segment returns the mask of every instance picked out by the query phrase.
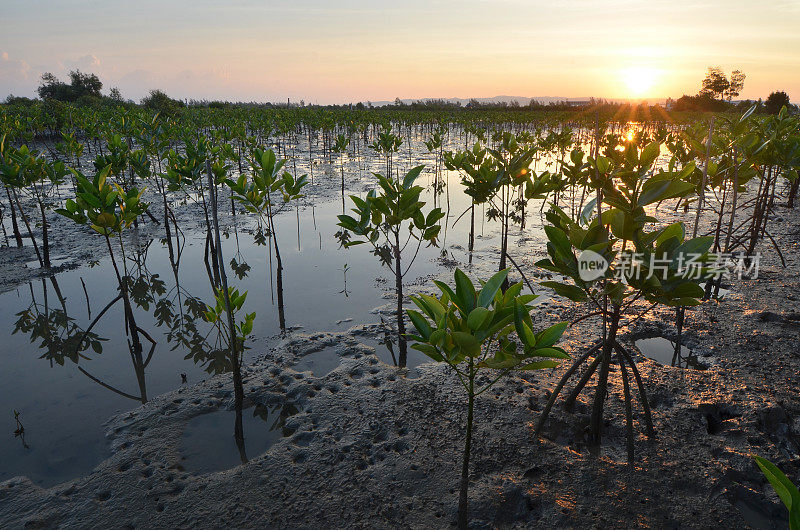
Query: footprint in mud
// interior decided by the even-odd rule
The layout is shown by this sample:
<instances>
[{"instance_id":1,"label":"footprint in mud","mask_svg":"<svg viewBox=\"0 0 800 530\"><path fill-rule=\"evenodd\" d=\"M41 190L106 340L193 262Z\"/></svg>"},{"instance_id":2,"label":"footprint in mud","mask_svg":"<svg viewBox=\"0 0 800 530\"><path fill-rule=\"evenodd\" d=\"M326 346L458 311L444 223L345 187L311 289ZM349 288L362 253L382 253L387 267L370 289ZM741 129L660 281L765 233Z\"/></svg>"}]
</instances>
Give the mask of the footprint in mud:
<instances>
[{"instance_id":1,"label":"footprint in mud","mask_svg":"<svg viewBox=\"0 0 800 530\"><path fill-rule=\"evenodd\" d=\"M110 491L106 490L101 490L103 491L98 492L96 496L96 500L103 502L107 501L111 496L111 495Z\"/></svg>"},{"instance_id":2,"label":"footprint in mud","mask_svg":"<svg viewBox=\"0 0 800 530\"><path fill-rule=\"evenodd\" d=\"M301 432L296 434L292 439L292 443L297 446L306 447L311 443L315 436L312 432Z\"/></svg>"},{"instance_id":3,"label":"footprint in mud","mask_svg":"<svg viewBox=\"0 0 800 530\"><path fill-rule=\"evenodd\" d=\"M741 413L736 410L733 406L726 404L703 403L698 406L698 410L704 417L706 421L708 434L716 435L732 426L731 420L741 417Z\"/></svg>"}]
</instances>

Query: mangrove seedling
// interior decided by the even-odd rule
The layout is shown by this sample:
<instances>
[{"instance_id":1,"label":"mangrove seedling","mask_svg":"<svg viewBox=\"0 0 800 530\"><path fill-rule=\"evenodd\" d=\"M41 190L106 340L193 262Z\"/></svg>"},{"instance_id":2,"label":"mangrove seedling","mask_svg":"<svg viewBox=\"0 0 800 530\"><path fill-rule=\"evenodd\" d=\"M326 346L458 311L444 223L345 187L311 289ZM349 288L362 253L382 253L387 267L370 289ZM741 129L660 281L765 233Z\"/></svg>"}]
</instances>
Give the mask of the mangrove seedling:
<instances>
[{"instance_id":1,"label":"mangrove seedling","mask_svg":"<svg viewBox=\"0 0 800 530\"><path fill-rule=\"evenodd\" d=\"M409 271L418 254L422 242L427 241L429 245L437 246L437 237L441 228L437 223L445 214L438 208L433 208L426 216L422 210L425 203L419 200L423 187L413 184L425 166L421 165L411 169L402 180L385 177L376 173L381 193L371 190L364 200L356 196L350 196L356 207L352 209L354 216L344 214L338 216L339 221L338 225L344 229L336 234L345 249L358 244L368 243L373 246L373 254L379 258L381 264L392 270L394 275L397 300L396 316L397 320L399 353L399 366L404 369L407 358L407 347L405 335L405 324L403 312L403 278ZM412 238L417 240L416 248L410 262L403 271L401 257L404 250ZM351 239L351 233L364 239ZM407 232L407 236L400 237Z\"/></svg>"},{"instance_id":2,"label":"mangrove seedling","mask_svg":"<svg viewBox=\"0 0 800 530\"><path fill-rule=\"evenodd\" d=\"M391 126L388 126L378 133L378 137L369 147L376 152L385 156L386 174L391 179L393 174L393 167L392 163L393 153L398 152L402 143L402 138L392 133Z\"/></svg>"},{"instance_id":3,"label":"mangrove seedling","mask_svg":"<svg viewBox=\"0 0 800 530\"><path fill-rule=\"evenodd\" d=\"M344 165L344 156L351 140L343 134L339 134L335 139L335 142L332 148L333 151L339 154L339 158L341 175L341 185L342 207L342 211L344 214L346 208L345 199L345 188Z\"/></svg>"},{"instance_id":4,"label":"mangrove seedling","mask_svg":"<svg viewBox=\"0 0 800 530\"><path fill-rule=\"evenodd\" d=\"M566 322L556 324L540 332L536 332L530 314L532 308L529 304L537 295L521 295L522 282L512 285L503 293L500 288L508 276L508 269L498 272L476 290L475 285L459 268L455 270L455 289L442 282L434 282L441 291L441 296L418 295L409 297L421 311L411 310L406 311L417 333L408 336L417 342L411 347L422 352L435 361L446 363L457 375L467 394L467 415L466 436L462 464L458 513L459 529L467 528L468 508L469 463L473 429L473 415L475 398L490 388L504 376L513 371L525 371L557 367L560 359L570 358L563 349L555 345L567 327ZM485 385L476 384L476 378L483 369L494 371L495 375Z\"/></svg>"},{"instance_id":5,"label":"mangrove seedling","mask_svg":"<svg viewBox=\"0 0 800 530\"><path fill-rule=\"evenodd\" d=\"M651 304L636 317L641 317L656 305L678 306L699 305L704 290L699 286L707 270L703 268L713 237L687 239L683 223L677 223L651 231L644 230L646 225L658 221L645 213L645 207L667 199L685 196L693 191L694 184L679 179L671 172L652 173L652 167L659 153L659 144L653 142L639 150L635 144L628 144L617 165L606 156L590 160L596 177L592 181L599 194L598 215L588 223L584 214L578 223L554 204L546 216L549 223L545 228L549 258L539 261L536 265L570 278L572 284L546 280L542 285L553 288L556 293L577 302L590 302L593 306L592 316L602 316L602 339L575 361L556 386L540 418L535 432L538 437L557 397L569 379L590 356L595 355L579 382L566 401L565 408L570 409L584 387L599 369L589 428L590 444L596 448L600 443L612 352L616 352L625 396L628 459L632 462L634 445L631 403L627 367L631 369L637 384L645 418L647 436L653 436L652 420L644 386L633 358L617 339L620 320L640 297ZM606 204L611 207L603 212L599 204ZM596 263L594 270L588 267L588 263Z\"/></svg>"},{"instance_id":6,"label":"mangrove seedling","mask_svg":"<svg viewBox=\"0 0 800 530\"><path fill-rule=\"evenodd\" d=\"M276 280L278 299L279 325L283 332L286 328L283 293L283 266L278 243L274 220L278 208L272 194L280 194L285 203L302 198L301 191L308 181L305 174L296 179L289 173L283 170L286 161L277 159L275 153L270 149L263 150L257 147L252 149L250 159L253 170L249 178L246 174L241 174L236 181L229 179L224 180L237 200L242 204L247 211L257 215L260 229L263 223L274 247L277 264Z\"/></svg>"},{"instance_id":7,"label":"mangrove seedling","mask_svg":"<svg viewBox=\"0 0 800 530\"><path fill-rule=\"evenodd\" d=\"M122 234L147 208L147 204L140 200L143 192L136 189L126 191L116 183L112 188L108 181L110 166L100 169L91 181L77 170L72 170L76 180L77 188L76 198L67 200L64 208L60 208L55 211L79 224L88 225L96 232L103 236L107 246L117 280L119 293L87 328L87 334L106 310L121 299L123 303L125 317L126 335L130 338L129 347L140 390L139 398L144 404L147 400L145 377L145 369L151 359L155 343L145 331L137 325L131 303L124 241ZM122 272L119 267L111 243L111 236L116 236L122 253ZM145 360L140 336L145 336L152 346ZM80 339L78 346L84 341Z\"/></svg>"}]
</instances>

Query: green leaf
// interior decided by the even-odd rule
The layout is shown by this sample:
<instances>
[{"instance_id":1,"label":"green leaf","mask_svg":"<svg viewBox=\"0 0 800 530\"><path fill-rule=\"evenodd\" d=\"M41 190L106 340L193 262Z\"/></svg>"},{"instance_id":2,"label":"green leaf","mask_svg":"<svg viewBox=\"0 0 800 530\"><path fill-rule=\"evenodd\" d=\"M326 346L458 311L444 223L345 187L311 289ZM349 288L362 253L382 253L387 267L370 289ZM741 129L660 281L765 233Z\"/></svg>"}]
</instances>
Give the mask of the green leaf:
<instances>
[{"instance_id":1,"label":"green leaf","mask_svg":"<svg viewBox=\"0 0 800 530\"><path fill-rule=\"evenodd\" d=\"M701 236L686 241L676 248L673 254L676 258L681 254L682 254L686 257L693 254L698 255L705 254L710 249L714 239L713 236Z\"/></svg>"},{"instance_id":2,"label":"green leaf","mask_svg":"<svg viewBox=\"0 0 800 530\"><path fill-rule=\"evenodd\" d=\"M416 343L411 346L412 349L415 349L423 353L432 359L438 362L444 361L443 356L439 353L435 347L429 344L423 343Z\"/></svg>"},{"instance_id":3,"label":"green leaf","mask_svg":"<svg viewBox=\"0 0 800 530\"><path fill-rule=\"evenodd\" d=\"M580 288L574 285L565 284L553 281L543 281L541 285L552 288L558 295L563 296L573 301L580 302L587 300L587 294Z\"/></svg>"},{"instance_id":4,"label":"green leaf","mask_svg":"<svg viewBox=\"0 0 800 530\"><path fill-rule=\"evenodd\" d=\"M658 157L660 153L660 144L657 142L650 142L642 151L640 157L640 166L644 168L649 168Z\"/></svg>"},{"instance_id":5,"label":"green leaf","mask_svg":"<svg viewBox=\"0 0 800 530\"><path fill-rule=\"evenodd\" d=\"M597 199L593 197L593 199L589 201L583 209L581 213L581 222L585 225L589 223L593 215L593 213L596 208L596 203Z\"/></svg>"},{"instance_id":6,"label":"green leaf","mask_svg":"<svg viewBox=\"0 0 800 530\"><path fill-rule=\"evenodd\" d=\"M408 309L406 312L414 326L420 334L425 340L428 340L433 330L427 320L417 311Z\"/></svg>"},{"instance_id":7,"label":"green leaf","mask_svg":"<svg viewBox=\"0 0 800 530\"><path fill-rule=\"evenodd\" d=\"M643 185L641 193L637 201L637 206L642 207L657 202L668 199L686 195L695 189L695 185L691 183L679 180L660 180L651 178Z\"/></svg>"},{"instance_id":8,"label":"green leaf","mask_svg":"<svg viewBox=\"0 0 800 530\"><path fill-rule=\"evenodd\" d=\"M542 369L555 368L559 366L558 361L546 360L529 363L524 364L516 368L518 370L535 370Z\"/></svg>"},{"instance_id":9,"label":"green leaf","mask_svg":"<svg viewBox=\"0 0 800 530\"><path fill-rule=\"evenodd\" d=\"M548 347L546 348L538 348L532 352L532 356L564 359L571 358L562 348L556 348Z\"/></svg>"},{"instance_id":10,"label":"green leaf","mask_svg":"<svg viewBox=\"0 0 800 530\"><path fill-rule=\"evenodd\" d=\"M556 227L548 225L544 227L548 239L563 256L572 255L571 249L571 245L564 231Z\"/></svg>"},{"instance_id":11,"label":"green leaf","mask_svg":"<svg viewBox=\"0 0 800 530\"><path fill-rule=\"evenodd\" d=\"M453 290L446 284L440 281L434 280L434 284L444 293L447 294L451 302L465 314L465 315L469 313L464 306L463 303Z\"/></svg>"},{"instance_id":12,"label":"green leaf","mask_svg":"<svg viewBox=\"0 0 800 530\"><path fill-rule=\"evenodd\" d=\"M481 345L477 338L472 334L460 331L453 331L452 336L454 341L462 350L466 354L471 357L475 357L480 354L480 349Z\"/></svg>"},{"instance_id":13,"label":"green leaf","mask_svg":"<svg viewBox=\"0 0 800 530\"><path fill-rule=\"evenodd\" d=\"M657 246L662 244L669 239L674 237L678 239L679 241L683 241L685 235L685 231L684 226L682 222L677 222L666 227L662 229L660 233L656 239Z\"/></svg>"},{"instance_id":14,"label":"green leaf","mask_svg":"<svg viewBox=\"0 0 800 530\"><path fill-rule=\"evenodd\" d=\"M494 274L483 286L478 296L477 305L481 307L488 308L491 302L507 277L509 272L509 268L507 268Z\"/></svg>"},{"instance_id":15,"label":"green leaf","mask_svg":"<svg viewBox=\"0 0 800 530\"><path fill-rule=\"evenodd\" d=\"M554 325L541 332L537 337L536 344L537 349L542 348L547 348L555 344L561 337L568 326L568 322L562 322Z\"/></svg>"},{"instance_id":16,"label":"green leaf","mask_svg":"<svg viewBox=\"0 0 800 530\"><path fill-rule=\"evenodd\" d=\"M467 320L467 324L471 330L476 331L481 329L492 320L493 312L486 308L479 306L471 311Z\"/></svg>"},{"instance_id":17,"label":"green leaf","mask_svg":"<svg viewBox=\"0 0 800 530\"><path fill-rule=\"evenodd\" d=\"M405 176L403 180L403 187L407 189L411 187L423 169L425 165L420 165L411 169Z\"/></svg>"},{"instance_id":18,"label":"green leaf","mask_svg":"<svg viewBox=\"0 0 800 530\"><path fill-rule=\"evenodd\" d=\"M784 504L790 512L795 509L800 501L800 493L795 485L771 462L759 456L753 456L757 464L762 471Z\"/></svg>"},{"instance_id":19,"label":"green leaf","mask_svg":"<svg viewBox=\"0 0 800 530\"><path fill-rule=\"evenodd\" d=\"M534 347L536 343L536 336L525 321L529 317L528 308L515 299L514 304L514 325L518 336L525 345L529 347Z\"/></svg>"}]
</instances>

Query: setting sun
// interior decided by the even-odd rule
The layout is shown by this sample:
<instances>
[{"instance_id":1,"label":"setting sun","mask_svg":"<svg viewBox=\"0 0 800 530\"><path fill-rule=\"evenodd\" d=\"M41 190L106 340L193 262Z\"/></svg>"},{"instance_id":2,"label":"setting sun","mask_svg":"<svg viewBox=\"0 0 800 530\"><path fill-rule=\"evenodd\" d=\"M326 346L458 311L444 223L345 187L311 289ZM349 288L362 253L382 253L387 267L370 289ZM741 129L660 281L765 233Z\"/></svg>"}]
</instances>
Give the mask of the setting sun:
<instances>
[{"instance_id":1,"label":"setting sun","mask_svg":"<svg viewBox=\"0 0 800 530\"><path fill-rule=\"evenodd\" d=\"M633 97L638 97L650 95L650 91L654 88L658 75L657 71L648 67L632 67L622 71L622 78L627 95Z\"/></svg>"}]
</instances>

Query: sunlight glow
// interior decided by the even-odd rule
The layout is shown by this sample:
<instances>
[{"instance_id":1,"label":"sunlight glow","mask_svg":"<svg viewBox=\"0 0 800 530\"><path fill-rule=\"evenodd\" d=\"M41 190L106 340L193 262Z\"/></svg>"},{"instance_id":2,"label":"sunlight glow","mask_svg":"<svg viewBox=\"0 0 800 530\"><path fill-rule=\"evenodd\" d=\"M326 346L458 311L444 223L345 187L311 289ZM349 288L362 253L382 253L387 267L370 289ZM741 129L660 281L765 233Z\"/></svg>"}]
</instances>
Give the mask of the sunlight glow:
<instances>
[{"instance_id":1,"label":"sunlight glow","mask_svg":"<svg viewBox=\"0 0 800 530\"><path fill-rule=\"evenodd\" d=\"M631 67L622 71L622 77L628 97L640 97L648 95L655 85L658 77L658 72L652 67Z\"/></svg>"}]
</instances>

